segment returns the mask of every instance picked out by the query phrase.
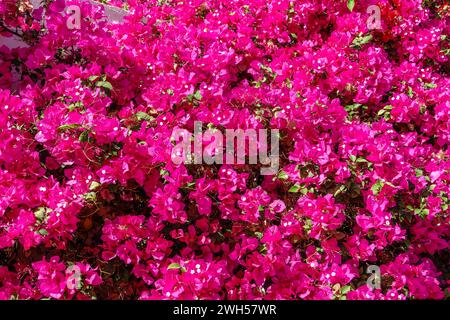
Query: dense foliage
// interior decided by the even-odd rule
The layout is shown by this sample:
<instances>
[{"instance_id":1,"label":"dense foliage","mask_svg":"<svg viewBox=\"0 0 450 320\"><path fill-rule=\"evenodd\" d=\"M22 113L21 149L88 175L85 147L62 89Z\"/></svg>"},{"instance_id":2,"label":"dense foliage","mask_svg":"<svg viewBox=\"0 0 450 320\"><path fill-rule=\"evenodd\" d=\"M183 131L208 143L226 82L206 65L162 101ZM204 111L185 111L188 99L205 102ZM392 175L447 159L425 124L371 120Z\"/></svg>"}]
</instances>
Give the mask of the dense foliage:
<instances>
[{"instance_id":1,"label":"dense foliage","mask_svg":"<svg viewBox=\"0 0 450 320\"><path fill-rule=\"evenodd\" d=\"M130 12L122 23L108 22L103 16L103 7L79 0L44 0L42 7L34 9L29 1L2 0L0 4L0 41L19 36L28 46L14 49L0 46L0 299L402 299L444 299L449 282L450 106L450 46L449 5L444 1L412 0L292 0L190 0L168 1L146 0L108 1ZM227 128L275 128L280 130L280 170L276 176L260 176L259 165L175 165L171 160L173 128L192 129L195 120L222 131ZM69 16L62 13L69 4L81 7L81 29L66 27ZM368 265L381 266L381 289L371 290L366 283ZM376 4L381 10L381 29L368 30L366 8ZM74 269L82 273L80 281L68 286Z\"/></svg>"}]
</instances>

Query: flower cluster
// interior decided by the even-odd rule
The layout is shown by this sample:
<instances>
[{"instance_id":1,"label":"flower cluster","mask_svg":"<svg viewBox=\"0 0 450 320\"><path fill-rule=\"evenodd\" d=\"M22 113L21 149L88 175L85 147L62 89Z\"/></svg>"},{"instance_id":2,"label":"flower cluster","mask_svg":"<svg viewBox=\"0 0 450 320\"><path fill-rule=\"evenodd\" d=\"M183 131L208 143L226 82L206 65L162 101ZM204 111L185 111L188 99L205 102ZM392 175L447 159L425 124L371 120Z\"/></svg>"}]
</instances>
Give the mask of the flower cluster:
<instances>
[{"instance_id":1,"label":"flower cluster","mask_svg":"<svg viewBox=\"0 0 450 320\"><path fill-rule=\"evenodd\" d=\"M38 9L27 0L0 2L0 266L0 299L442 299L448 294L450 217L450 7L445 1L411 0L294 0L113 0L103 1L127 11L122 24L105 19L104 6L81 0L44 0ZM276 175L260 175L260 164L175 164L171 159L173 129L193 131L196 120L213 130L240 129L279 129L281 167ZM80 8L79 28L68 28L66 7L74 5ZM367 7L374 5L380 9L380 28L369 29ZM380 266L381 286L372 288L366 271L370 265ZM12 38L26 44L17 48L5 46Z\"/></svg>"}]
</instances>

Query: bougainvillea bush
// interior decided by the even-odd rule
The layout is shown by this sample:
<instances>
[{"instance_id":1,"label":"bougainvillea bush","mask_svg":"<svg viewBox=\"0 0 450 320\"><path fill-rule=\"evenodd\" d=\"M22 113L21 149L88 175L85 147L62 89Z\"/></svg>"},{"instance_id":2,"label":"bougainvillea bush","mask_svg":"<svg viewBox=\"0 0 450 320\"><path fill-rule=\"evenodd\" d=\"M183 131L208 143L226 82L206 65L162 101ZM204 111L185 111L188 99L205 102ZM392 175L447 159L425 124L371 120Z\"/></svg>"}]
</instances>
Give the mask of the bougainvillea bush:
<instances>
[{"instance_id":1,"label":"bougainvillea bush","mask_svg":"<svg viewBox=\"0 0 450 320\"><path fill-rule=\"evenodd\" d=\"M44 0L38 8L26 0L1 0L0 15L0 299L445 299L449 285L450 125L450 8L446 1L410 0L226 0L150 0L102 1L127 11L122 23L105 19L103 6L80 0ZM260 175L260 165L173 164L171 132L179 127L191 131L195 120L215 130L261 128L280 130L280 167L276 175ZM372 5L380 9L380 26L369 29L367 8ZM69 28L68 20L73 18L65 9L73 4L80 9L80 27ZM380 267L381 285L376 288L368 285L370 265ZM3 45L14 38L25 44L19 48Z\"/></svg>"}]
</instances>

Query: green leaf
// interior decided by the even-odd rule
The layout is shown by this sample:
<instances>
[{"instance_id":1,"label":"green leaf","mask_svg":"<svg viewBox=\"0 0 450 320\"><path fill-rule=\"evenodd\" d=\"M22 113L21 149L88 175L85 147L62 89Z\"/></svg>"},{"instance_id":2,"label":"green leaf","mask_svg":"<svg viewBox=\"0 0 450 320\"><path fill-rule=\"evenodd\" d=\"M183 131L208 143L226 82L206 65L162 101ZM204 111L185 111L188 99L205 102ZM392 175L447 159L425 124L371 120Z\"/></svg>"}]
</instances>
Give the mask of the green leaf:
<instances>
[{"instance_id":1,"label":"green leaf","mask_svg":"<svg viewBox=\"0 0 450 320\"><path fill-rule=\"evenodd\" d=\"M350 11L352 12L354 8L355 4L355 1L353 0L348 0L347 2L347 6Z\"/></svg>"},{"instance_id":2,"label":"green leaf","mask_svg":"<svg viewBox=\"0 0 450 320\"><path fill-rule=\"evenodd\" d=\"M88 193L82 195L84 196L82 196L85 200L90 201L91 201L95 202L97 199L96 193L94 192L90 192Z\"/></svg>"},{"instance_id":3,"label":"green leaf","mask_svg":"<svg viewBox=\"0 0 450 320\"><path fill-rule=\"evenodd\" d=\"M161 177L163 177L167 175L169 175L169 171L165 170L166 169L161 169L160 172Z\"/></svg>"},{"instance_id":4,"label":"green leaf","mask_svg":"<svg viewBox=\"0 0 450 320\"><path fill-rule=\"evenodd\" d=\"M421 114L425 114L426 110L427 110L427 106L425 105L421 105L420 108L420 112Z\"/></svg>"},{"instance_id":5,"label":"green leaf","mask_svg":"<svg viewBox=\"0 0 450 320\"><path fill-rule=\"evenodd\" d=\"M442 49L440 52L444 54L445 56L450 55L450 48L448 49Z\"/></svg>"},{"instance_id":6,"label":"green leaf","mask_svg":"<svg viewBox=\"0 0 450 320\"><path fill-rule=\"evenodd\" d=\"M63 125L62 125L58 127L58 131L63 132L73 129L76 129L82 126L79 124L65 124Z\"/></svg>"},{"instance_id":7,"label":"green leaf","mask_svg":"<svg viewBox=\"0 0 450 320\"><path fill-rule=\"evenodd\" d=\"M68 109L70 112L76 109L76 108L80 108L84 107L84 106L83 102L79 101L78 101L74 103L73 103L68 106Z\"/></svg>"},{"instance_id":8,"label":"green leaf","mask_svg":"<svg viewBox=\"0 0 450 320\"><path fill-rule=\"evenodd\" d=\"M40 229L39 231L38 229L38 234L43 235L41 236L45 236L48 235L48 231L44 229Z\"/></svg>"},{"instance_id":9,"label":"green leaf","mask_svg":"<svg viewBox=\"0 0 450 320\"><path fill-rule=\"evenodd\" d=\"M171 263L168 267L167 269L170 270L176 269L180 269L181 267L181 265L177 263Z\"/></svg>"},{"instance_id":10,"label":"green leaf","mask_svg":"<svg viewBox=\"0 0 450 320\"><path fill-rule=\"evenodd\" d=\"M267 253L267 247L265 243L263 244L258 247L258 250L262 255L266 255Z\"/></svg>"},{"instance_id":11,"label":"green leaf","mask_svg":"<svg viewBox=\"0 0 450 320\"><path fill-rule=\"evenodd\" d=\"M101 87L107 89L111 91L113 88L110 82L106 81L98 81L96 84L97 87Z\"/></svg>"},{"instance_id":12,"label":"green leaf","mask_svg":"<svg viewBox=\"0 0 450 320\"><path fill-rule=\"evenodd\" d=\"M367 44L371 39L372 41L373 36L370 34L363 36L361 35L356 37L352 42L352 47L359 49L360 48L365 44Z\"/></svg>"},{"instance_id":13,"label":"green leaf","mask_svg":"<svg viewBox=\"0 0 450 320\"><path fill-rule=\"evenodd\" d=\"M358 109L361 105L362 104L357 103L356 104L348 105L347 105L344 107L347 112L354 111Z\"/></svg>"},{"instance_id":14,"label":"green leaf","mask_svg":"<svg viewBox=\"0 0 450 320\"><path fill-rule=\"evenodd\" d=\"M346 190L346 186L345 185L341 185L338 190L334 193L334 196L336 196L341 193L345 190Z\"/></svg>"},{"instance_id":15,"label":"green leaf","mask_svg":"<svg viewBox=\"0 0 450 320\"><path fill-rule=\"evenodd\" d=\"M388 181L386 181L385 184L393 188L396 188L396 186L390 182Z\"/></svg>"},{"instance_id":16,"label":"green leaf","mask_svg":"<svg viewBox=\"0 0 450 320\"><path fill-rule=\"evenodd\" d=\"M194 187L196 183L194 182L188 182L190 183L185 183L187 184L183 187L187 188L191 188Z\"/></svg>"},{"instance_id":17,"label":"green leaf","mask_svg":"<svg viewBox=\"0 0 450 320\"><path fill-rule=\"evenodd\" d=\"M430 89L438 87L437 86L437 85L433 83L425 83L424 86L426 89Z\"/></svg>"},{"instance_id":18,"label":"green leaf","mask_svg":"<svg viewBox=\"0 0 450 320\"><path fill-rule=\"evenodd\" d=\"M96 189L100 186L102 185L98 182L94 181L90 184L89 190L91 190L92 191Z\"/></svg>"},{"instance_id":19,"label":"green leaf","mask_svg":"<svg viewBox=\"0 0 450 320\"><path fill-rule=\"evenodd\" d=\"M350 120L351 120L368 109L368 107L364 105L357 103L356 104L348 105L347 104L344 108L348 114L349 121Z\"/></svg>"},{"instance_id":20,"label":"green leaf","mask_svg":"<svg viewBox=\"0 0 450 320\"><path fill-rule=\"evenodd\" d=\"M86 130L82 132L79 137L79 141L82 142L87 142L89 139L89 132Z\"/></svg>"},{"instance_id":21,"label":"green leaf","mask_svg":"<svg viewBox=\"0 0 450 320\"><path fill-rule=\"evenodd\" d=\"M202 98L202 96L200 92L200 91L197 90L194 94L191 94L187 95L187 99L189 102L193 102L196 107L198 104L198 100L199 102Z\"/></svg>"},{"instance_id":22,"label":"green leaf","mask_svg":"<svg viewBox=\"0 0 450 320\"><path fill-rule=\"evenodd\" d=\"M292 186L288 191L288 192L293 193L297 193L300 189L301 188L300 185L296 184Z\"/></svg>"},{"instance_id":23,"label":"green leaf","mask_svg":"<svg viewBox=\"0 0 450 320\"><path fill-rule=\"evenodd\" d=\"M356 159L356 162L359 163L367 163L371 164L369 161L361 157L360 157Z\"/></svg>"},{"instance_id":24,"label":"green leaf","mask_svg":"<svg viewBox=\"0 0 450 320\"><path fill-rule=\"evenodd\" d=\"M34 213L35 218L40 222L44 221L48 216L48 213L52 212L50 211L52 210L46 207L39 207Z\"/></svg>"},{"instance_id":25,"label":"green leaf","mask_svg":"<svg viewBox=\"0 0 450 320\"><path fill-rule=\"evenodd\" d=\"M95 75L91 76L87 79L91 82L92 82L99 78L99 76Z\"/></svg>"},{"instance_id":26,"label":"green leaf","mask_svg":"<svg viewBox=\"0 0 450 320\"><path fill-rule=\"evenodd\" d=\"M150 121L154 119L154 118L145 112L144 112L141 111L136 113L136 116L138 120L143 121L141 120Z\"/></svg>"},{"instance_id":27,"label":"green leaf","mask_svg":"<svg viewBox=\"0 0 450 320\"><path fill-rule=\"evenodd\" d=\"M194 98L197 100L201 100L202 98L202 96L199 90L197 90L194 95Z\"/></svg>"},{"instance_id":28,"label":"green leaf","mask_svg":"<svg viewBox=\"0 0 450 320\"><path fill-rule=\"evenodd\" d=\"M384 116L385 119L389 119L390 117L390 112L393 108L393 106L391 105L386 105L383 109L379 110L377 114L379 116Z\"/></svg>"},{"instance_id":29,"label":"green leaf","mask_svg":"<svg viewBox=\"0 0 450 320\"><path fill-rule=\"evenodd\" d=\"M353 289L352 288L351 286L344 286L343 288L342 286L341 293L345 295L346 294Z\"/></svg>"},{"instance_id":30,"label":"green leaf","mask_svg":"<svg viewBox=\"0 0 450 320\"><path fill-rule=\"evenodd\" d=\"M419 168L417 168L416 167L415 172L416 177L422 177L424 174L423 170Z\"/></svg>"},{"instance_id":31,"label":"green leaf","mask_svg":"<svg viewBox=\"0 0 450 320\"><path fill-rule=\"evenodd\" d=\"M378 195L381 191L384 185L383 181L379 180L377 180L377 181L371 188L372 191L374 195Z\"/></svg>"},{"instance_id":32,"label":"green leaf","mask_svg":"<svg viewBox=\"0 0 450 320\"><path fill-rule=\"evenodd\" d=\"M288 12L288 13L292 14L295 13L295 6L293 2L290 2L290 8Z\"/></svg>"},{"instance_id":33,"label":"green leaf","mask_svg":"<svg viewBox=\"0 0 450 320\"><path fill-rule=\"evenodd\" d=\"M288 176L286 172L282 171L279 171L281 172L278 174L278 179L283 180L287 180L288 178Z\"/></svg>"}]
</instances>

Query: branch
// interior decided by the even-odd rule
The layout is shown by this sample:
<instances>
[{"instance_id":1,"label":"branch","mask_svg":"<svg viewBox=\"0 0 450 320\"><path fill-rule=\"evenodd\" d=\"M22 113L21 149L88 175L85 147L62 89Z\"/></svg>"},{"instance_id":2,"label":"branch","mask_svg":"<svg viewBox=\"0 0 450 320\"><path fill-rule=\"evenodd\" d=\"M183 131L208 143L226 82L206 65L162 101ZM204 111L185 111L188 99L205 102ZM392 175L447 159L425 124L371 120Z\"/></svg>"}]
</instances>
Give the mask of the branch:
<instances>
[{"instance_id":1,"label":"branch","mask_svg":"<svg viewBox=\"0 0 450 320\"><path fill-rule=\"evenodd\" d=\"M16 31L10 29L4 25L3 21L0 21L0 27L1 27L6 31L21 38L23 37L23 34L21 34Z\"/></svg>"}]
</instances>

